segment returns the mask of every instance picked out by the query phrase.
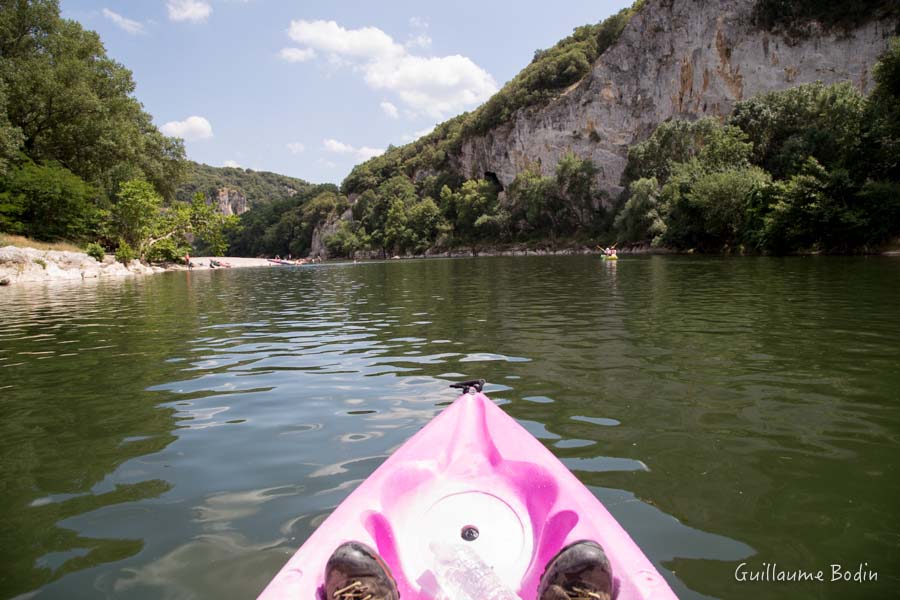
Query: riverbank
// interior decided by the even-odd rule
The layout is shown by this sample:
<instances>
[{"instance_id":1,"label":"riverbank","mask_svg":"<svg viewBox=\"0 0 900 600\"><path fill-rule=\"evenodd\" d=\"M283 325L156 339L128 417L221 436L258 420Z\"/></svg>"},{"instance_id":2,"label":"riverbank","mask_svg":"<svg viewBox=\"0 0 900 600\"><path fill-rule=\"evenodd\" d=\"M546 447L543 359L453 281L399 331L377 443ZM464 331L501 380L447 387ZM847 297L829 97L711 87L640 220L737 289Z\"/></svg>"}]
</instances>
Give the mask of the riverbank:
<instances>
[{"instance_id":1,"label":"riverbank","mask_svg":"<svg viewBox=\"0 0 900 600\"><path fill-rule=\"evenodd\" d=\"M147 265L135 260L126 266L118 261L111 255L106 255L102 261L98 261L84 253L68 251L45 250L25 247L5 246L0 249L0 285L4 286L28 283L67 280L79 280L103 278L113 278L152 274L170 271L187 270L186 266L177 264ZM191 261L193 270L208 270L213 268L211 261L229 265L233 268L272 266L266 259L235 257L194 257Z\"/></svg>"}]
</instances>

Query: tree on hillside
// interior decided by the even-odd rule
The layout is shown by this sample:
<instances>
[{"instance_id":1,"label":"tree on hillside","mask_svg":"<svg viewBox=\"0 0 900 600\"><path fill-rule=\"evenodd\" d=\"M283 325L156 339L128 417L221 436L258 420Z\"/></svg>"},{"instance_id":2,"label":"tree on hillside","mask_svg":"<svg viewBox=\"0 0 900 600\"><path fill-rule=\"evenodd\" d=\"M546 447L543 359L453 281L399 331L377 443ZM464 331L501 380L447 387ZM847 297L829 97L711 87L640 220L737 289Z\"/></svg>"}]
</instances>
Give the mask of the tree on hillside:
<instances>
[{"instance_id":1,"label":"tree on hillside","mask_svg":"<svg viewBox=\"0 0 900 600\"><path fill-rule=\"evenodd\" d=\"M694 121L674 120L662 122L648 139L629 148L625 174L626 180L631 181L647 177L655 177L660 185L665 184L674 166L696 157L703 164L711 168L747 165L754 147L742 130L735 126L723 126L716 118L708 117Z\"/></svg>"},{"instance_id":2,"label":"tree on hillside","mask_svg":"<svg viewBox=\"0 0 900 600\"><path fill-rule=\"evenodd\" d=\"M130 71L108 57L99 36L82 28L77 22L60 18L57 0L24 1L3 0L0 9L0 77L6 96L6 111L10 124L21 132L22 150L35 162L55 161L103 191L106 198L113 200L121 182L135 176L147 178L165 198L170 199L183 170L184 149L182 141L162 136L132 94L135 86ZM114 169L128 177L109 177Z\"/></svg>"},{"instance_id":3,"label":"tree on hillside","mask_svg":"<svg viewBox=\"0 0 900 600\"><path fill-rule=\"evenodd\" d=\"M17 127L13 126L9 121L6 107L7 103L5 89L5 84L0 79L0 178L6 174L11 162L17 155L22 143L22 137L21 130Z\"/></svg>"},{"instance_id":4,"label":"tree on hillside","mask_svg":"<svg viewBox=\"0 0 900 600\"><path fill-rule=\"evenodd\" d=\"M96 190L72 172L56 163L38 164L31 161L25 161L11 169L0 187L0 229L32 237L39 240L84 239L95 230L102 215L95 202L97 194Z\"/></svg>"},{"instance_id":5,"label":"tree on hillside","mask_svg":"<svg viewBox=\"0 0 900 600\"><path fill-rule=\"evenodd\" d=\"M862 146L863 155L860 161L865 164L873 179L887 179L900 183L900 38L895 38L887 51L875 66L874 71L875 87L868 102L863 120Z\"/></svg>"},{"instance_id":6,"label":"tree on hillside","mask_svg":"<svg viewBox=\"0 0 900 600\"><path fill-rule=\"evenodd\" d=\"M471 245L474 253L476 249L476 241L486 235L485 227L492 227L491 223L480 217L493 215L497 213L497 189L493 182L482 179L471 179L464 182L460 190L450 195L454 206L456 218L454 225L454 236L462 242Z\"/></svg>"},{"instance_id":7,"label":"tree on hillside","mask_svg":"<svg viewBox=\"0 0 900 600\"><path fill-rule=\"evenodd\" d=\"M512 209L512 219L516 227L523 232L549 232L552 241L559 234L563 207L556 200L556 183L554 178L542 176L538 167L530 167L520 172L508 188L508 196Z\"/></svg>"},{"instance_id":8,"label":"tree on hillside","mask_svg":"<svg viewBox=\"0 0 900 600\"><path fill-rule=\"evenodd\" d=\"M729 120L730 124L739 127L753 145L753 162L763 167L777 179L788 178L804 169L807 157L811 156L828 169L846 167L858 151L866 100L850 82L828 86L818 83L799 86L785 90L763 94L737 104Z\"/></svg>"},{"instance_id":9,"label":"tree on hillside","mask_svg":"<svg viewBox=\"0 0 900 600\"><path fill-rule=\"evenodd\" d=\"M174 249L183 247L187 244L186 235L191 234L199 236L214 250L222 251L224 247L224 229L230 221L206 202L202 195L197 195L191 203L175 202L165 205L162 198L148 181L141 179L134 179L121 184L117 202L112 211L114 233L120 240L120 245L134 249L143 260L157 244L172 240L176 243L170 247ZM180 255L176 254L163 257L170 261Z\"/></svg>"},{"instance_id":10,"label":"tree on hillside","mask_svg":"<svg viewBox=\"0 0 900 600\"><path fill-rule=\"evenodd\" d=\"M559 161L555 170L557 189L557 198L562 201L567 210L569 219L578 229L586 229L594 224L595 202L597 195L596 184L595 180L597 171L595 165L588 159L581 159L572 152L568 152Z\"/></svg>"},{"instance_id":11,"label":"tree on hillside","mask_svg":"<svg viewBox=\"0 0 900 600\"><path fill-rule=\"evenodd\" d=\"M666 225L660 214L659 200L660 188L657 180L654 176L636 180L630 184L628 198L621 210L614 219L614 227L618 232L618 238L619 242L636 243L661 239L661 235L665 233Z\"/></svg>"}]
</instances>

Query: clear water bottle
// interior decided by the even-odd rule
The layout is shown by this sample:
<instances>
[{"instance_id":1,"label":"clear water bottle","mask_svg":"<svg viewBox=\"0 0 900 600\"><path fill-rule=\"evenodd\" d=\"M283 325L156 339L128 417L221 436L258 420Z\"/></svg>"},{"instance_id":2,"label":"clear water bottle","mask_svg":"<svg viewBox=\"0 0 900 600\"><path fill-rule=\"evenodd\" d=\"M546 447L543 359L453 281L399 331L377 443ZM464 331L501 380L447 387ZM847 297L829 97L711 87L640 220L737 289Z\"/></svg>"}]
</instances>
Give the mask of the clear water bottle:
<instances>
[{"instance_id":1,"label":"clear water bottle","mask_svg":"<svg viewBox=\"0 0 900 600\"><path fill-rule=\"evenodd\" d=\"M505 587L493 569L482 561L478 554L470 547L460 544L432 543L431 548L435 558L434 573L445 600L520 600L516 594Z\"/></svg>"}]
</instances>

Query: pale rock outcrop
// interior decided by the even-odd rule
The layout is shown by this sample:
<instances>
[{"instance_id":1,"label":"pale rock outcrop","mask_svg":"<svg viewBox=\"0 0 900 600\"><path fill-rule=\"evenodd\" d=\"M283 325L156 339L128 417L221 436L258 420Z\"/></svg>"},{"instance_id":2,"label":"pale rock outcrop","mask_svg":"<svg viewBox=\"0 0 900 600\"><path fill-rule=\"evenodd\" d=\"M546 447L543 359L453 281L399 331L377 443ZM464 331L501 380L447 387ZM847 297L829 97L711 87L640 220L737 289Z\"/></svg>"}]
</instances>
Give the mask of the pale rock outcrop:
<instances>
[{"instance_id":1,"label":"pale rock outcrop","mask_svg":"<svg viewBox=\"0 0 900 600\"><path fill-rule=\"evenodd\" d=\"M5 286L20 283L62 280L78 280L102 277L118 277L161 272L164 268L144 265L137 261L133 261L127 267L108 256L101 263L84 253L61 251L46 251L30 248L8 246L0 248L0 280Z\"/></svg>"},{"instance_id":2,"label":"pale rock outcrop","mask_svg":"<svg viewBox=\"0 0 900 600\"><path fill-rule=\"evenodd\" d=\"M612 198L621 191L621 178L626 162L628 146L646 139L659 123L671 118L725 117L737 102L758 94L818 81L828 84L848 80L864 92L872 90L872 67L898 30L895 19L874 21L850 32L824 32L813 26L810 36L795 40L755 28L750 15L756 0L649 0L624 29L619 39L599 58L588 75L547 106L518 111L513 120L481 136L465 140L460 153L453 158L457 171L465 177L488 177L494 174L504 187L510 184L518 173L530 165L539 165L543 174L552 174L559 159L568 151L592 160L598 168L598 185Z\"/></svg>"},{"instance_id":3,"label":"pale rock outcrop","mask_svg":"<svg viewBox=\"0 0 900 600\"><path fill-rule=\"evenodd\" d=\"M249 210L249 205L246 196L240 191L236 189L228 187L223 187L218 189L217 196L214 200L218 212L227 216L235 215L239 215Z\"/></svg>"},{"instance_id":4,"label":"pale rock outcrop","mask_svg":"<svg viewBox=\"0 0 900 600\"><path fill-rule=\"evenodd\" d=\"M348 209L337 218L330 219L316 227L313 232L309 257L316 258L329 258L329 253L325 241L338 230L342 221L353 222L352 209Z\"/></svg>"}]
</instances>

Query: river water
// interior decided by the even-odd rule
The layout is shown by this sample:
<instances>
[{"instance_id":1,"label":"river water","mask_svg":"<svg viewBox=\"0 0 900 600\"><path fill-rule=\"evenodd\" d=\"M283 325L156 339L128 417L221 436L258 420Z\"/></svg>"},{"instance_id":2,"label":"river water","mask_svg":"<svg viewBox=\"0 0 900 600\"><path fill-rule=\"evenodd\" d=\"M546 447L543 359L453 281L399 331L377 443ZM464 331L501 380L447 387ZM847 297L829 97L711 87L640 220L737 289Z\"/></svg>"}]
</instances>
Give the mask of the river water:
<instances>
[{"instance_id":1,"label":"river water","mask_svg":"<svg viewBox=\"0 0 900 600\"><path fill-rule=\"evenodd\" d=\"M826 598L895 597L900 571L900 260L885 258L761 258L627 257L614 264L586 256L431 260L166 274L126 280L0 289L0 598L253 598L298 546L352 489L455 396L446 384L465 378L487 378L486 392L556 454L606 505L684 598ZM736 581L739 564L750 570L825 571L823 584ZM862 564L878 581L831 583L832 563L854 571Z\"/></svg>"}]
</instances>

